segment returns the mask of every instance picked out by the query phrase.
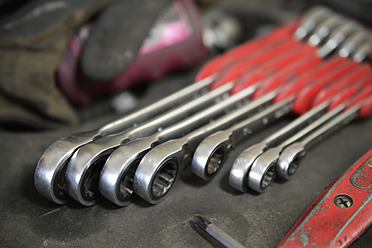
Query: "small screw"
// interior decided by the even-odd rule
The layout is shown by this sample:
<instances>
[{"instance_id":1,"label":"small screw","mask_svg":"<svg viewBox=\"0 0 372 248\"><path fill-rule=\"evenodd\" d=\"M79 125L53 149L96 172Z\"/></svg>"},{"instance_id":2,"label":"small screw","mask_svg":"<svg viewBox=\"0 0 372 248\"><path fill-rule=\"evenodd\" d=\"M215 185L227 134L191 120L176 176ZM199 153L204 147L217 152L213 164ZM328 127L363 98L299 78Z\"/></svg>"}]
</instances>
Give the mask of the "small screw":
<instances>
[{"instance_id":1,"label":"small screw","mask_svg":"<svg viewBox=\"0 0 372 248\"><path fill-rule=\"evenodd\" d=\"M343 209L346 208L350 208L353 204L353 200L350 196L343 194L339 194L334 197L334 204L338 207Z\"/></svg>"}]
</instances>

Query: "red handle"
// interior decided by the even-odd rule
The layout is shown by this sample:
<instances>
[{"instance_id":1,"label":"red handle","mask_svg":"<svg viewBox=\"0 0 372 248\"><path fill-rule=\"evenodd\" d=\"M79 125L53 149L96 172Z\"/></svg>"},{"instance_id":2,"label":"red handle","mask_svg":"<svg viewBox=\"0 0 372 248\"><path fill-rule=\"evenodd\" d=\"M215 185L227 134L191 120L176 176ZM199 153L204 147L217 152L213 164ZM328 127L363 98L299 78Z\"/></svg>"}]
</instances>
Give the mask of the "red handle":
<instances>
[{"instance_id":1,"label":"red handle","mask_svg":"<svg viewBox=\"0 0 372 248\"><path fill-rule=\"evenodd\" d=\"M370 82L372 78L370 66L366 65L360 65L358 69L357 69L348 76L336 84L331 85L330 87L326 87L319 92L312 104L313 108L314 107L333 97L341 91L350 86L351 85L360 85L358 84L367 85L369 81Z\"/></svg>"},{"instance_id":2,"label":"red handle","mask_svg":"<svg viewBox=\"0 0 372 248\"><path fill-rule=\"evenodd\" d=\"M296 222L290 230L277 246L282 248L287 247L315 247L346 247L362 234L364 230L368 228L372 220L372 202L370 197L372 186L372 173L371 169L372 161L372 150L366 154L337 178L317 197Z\"/></svg>"},{"instance_id":3,"label":"red handle","mask_svg":"<svg viewBox=\"0 0 372 248\"><path fill-rule=\"evenodd\" d=\"M276 98L274 102L278 102L299 92L304 89L307 85L317 79L326 75L334 70L340 66L344 66L345 64L349 64L351 63L349 59L343 58L335 56L327 60L322 63L318 64L317 66L291 81L291 83L286 86L284 86L280 93Z\"/></svg>"},{"instance_id":4,"label":"red handle","mask_svg":"<svg viewBox=\"0 0 372 248\"><path fill-rule=\"evenodd\" d=\"M316 66L322 62L322 58L313 55L309 55L299 60L294 64L292 64L282 70L277 72L263 80L263 86L256 91L253 97L255 99L273 90L286 83L294 80L294 78L308 71Z\"/></svg>"},{"instance_id":5,"label":"red handle","mask_svg":"<svg viewBox=\"0 0 372 248\"><path fill-rule=\"evenodd\" d=\"M314 48L306 45L306 44L298 42L297 41L298 45L294 46L287 51L272 59L266 61L262 63L257 67L247 76L236 81L233 92L237 92L259 81L265 81L265 79L273 75L276 75L284 70L285 70L287 75L293 73L293 70L287 70L285 69L299 63L298 62L303 58L307 58L309 56L313 58L316 57ZM270 88L270 91L282 86L286 82L283 80L277 83Z\"/></svg>"},{"instance_id":6,"label":"red handle","mask_svg":"<svg viewBox=\"0 0 372 248\"><path fill-rule=\"evenodd\" d=\"M198 73L194 81L198 81L203 79L227 68L238 60L243 58L251 53L256 51L266 45L270 44L286 37L290 37L298 25L298 20L294 20L283 26L277 28L265 36L256 39L252 41L247 42L238 46L227 52L213 59L205 64Z\"/></svg>"},{"instance_id":7,"label":"red handle","mask_svg":"<svg viewBox=\"0 0 372 248\"><path fill-rule=\"evenodd\" d=\"M220 79L217 80L213 83L212 88L218 87L226 83L240 78L245 74L249 72L254 69L254 67L279 55L294 46L298 46L299 42L293 39L286 38L279 43L274 44L264 49L260 49L255 56L251 57L243 62L241 63L237 63L231 68L229 72Z\"/></svg>"},{"instance_id":8,"label":"red handle","mask_svg":"<svg viewBox=\"0 0 372 248\"><path fill-rule=\"evenodd\" d=\"M360 66L360 63L352 62L351 63L347 63L330 72L322 77L316 80L312 83L301 90L296 99L293 108L293 112L297 114L303 114L311 108L312 103L318 92L319 92L326 86L335 83L343 77L348 75L351 71Z\"/></svg>"}]
</instances>

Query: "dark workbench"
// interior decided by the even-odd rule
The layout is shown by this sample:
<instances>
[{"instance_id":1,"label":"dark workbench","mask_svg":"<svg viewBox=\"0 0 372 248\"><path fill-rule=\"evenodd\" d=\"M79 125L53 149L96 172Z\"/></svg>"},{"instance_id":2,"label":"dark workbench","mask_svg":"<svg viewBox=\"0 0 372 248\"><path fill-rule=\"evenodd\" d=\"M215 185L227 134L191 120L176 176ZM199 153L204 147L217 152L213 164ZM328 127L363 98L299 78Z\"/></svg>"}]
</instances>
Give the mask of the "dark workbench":
<instances>
[{"instance_id":1,"label":"dark workbench","mask_svg":"<svg viewBox=\"0 0 372 248\"><path fill-rule=\"evenodd\" d=\"M311 151L303 160L295 177L289 181L273 183L267 192L260 195L253 193L242 194L235 191L228 185L227 178L229 169L227 165L214 180L207 183L193 176L189 170L165 200L157 205L153 206L140 199L136 199L133 204L122 208L117 207L104 199L92 207L84 207L74 202L64 206L60 206L50 202L38 194L33 185L33 175L36 163L43 152L54 140L80 130L89 130L113 119L114 115L106 115L80 126L45 132L0 132L1 141L0 150L1 163L0 188L0 247L202 247L219 246L214 240L205 236L191 221L194 215L198 213L213 221L218 226L247 247L272 247L277 244L306 208L328 183L372 147L372 119L356 121L344 128ZM193 73L180 76L171 76L155 85L151 86L141 98L140 105L144 105L181 87L191 80ZM288 118L264 132L256 134L246 141L246 145L253 144L292 119ZM353 244L353 247L369 247L372 243L372 231L370 227L365 234ZM231 155L235 155L242 150L242 146Z\"/></svg>"}]
</instances>

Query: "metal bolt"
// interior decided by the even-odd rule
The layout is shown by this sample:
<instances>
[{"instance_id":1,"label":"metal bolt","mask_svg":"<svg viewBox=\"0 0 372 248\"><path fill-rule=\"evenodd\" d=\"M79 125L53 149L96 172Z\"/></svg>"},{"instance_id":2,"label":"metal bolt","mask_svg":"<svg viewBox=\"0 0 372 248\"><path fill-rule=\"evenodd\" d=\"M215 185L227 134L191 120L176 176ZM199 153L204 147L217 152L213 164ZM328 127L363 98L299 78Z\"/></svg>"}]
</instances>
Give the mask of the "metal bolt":
<instances>
[{"instance_id":1,"label":"metal bolt","mask_svg":"<svg viewBox=\"0 0 372 248\"><path fill-rule=\"evenodd\" d=\"M339 194L334 197L334 204L338 207L343 209L346 208L350 208L353 204L353 198L348 195L343 194Z\"/></svg>"}]
</instances>

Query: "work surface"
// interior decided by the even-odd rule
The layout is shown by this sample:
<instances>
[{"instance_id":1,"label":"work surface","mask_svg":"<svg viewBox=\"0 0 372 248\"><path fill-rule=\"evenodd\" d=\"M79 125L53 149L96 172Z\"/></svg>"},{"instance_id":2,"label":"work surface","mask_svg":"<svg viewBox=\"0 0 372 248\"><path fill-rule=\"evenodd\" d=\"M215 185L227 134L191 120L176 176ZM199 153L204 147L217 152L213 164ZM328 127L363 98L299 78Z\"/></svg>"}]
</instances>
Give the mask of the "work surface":
<instances>
[{"instance_id":1,"label":"work surface","mask_svg":"<svg viewBox=\"0 0 372 248\"><path fill-rule=\"evenodd\" d=\"M192 223L194 214L200 214L209 219L241 243L247 247L272 247L276 245L312 201L337 175L372 148L372 119L354 122L326 140L309 152L301 162L299 170L291 180L273 183L267 192L260 195L253 193L240 194L228 185L227 178L233 157L241 151L243 146L232 153L227 164L212 182L207 183L196 177L188 170L166 199L157 205L151 205L140 199L136 199L130 206L119 208L104 199L92 207L85 207L73 202L64 206L57 205L40 196L33 186L33 173L38 160L46 148L56 139L80 131L92 129L111 120L114 116L104 116L82 126L60 130L36 133L0 132L1 141L0 150L1 163L0 188L0 247L205 247L218 246L217 242L207 236ZM151 86L140 100L140 105L144 105L181 87L191 80L192 75L186 75L187 81L184 77L172 76L156 85ZM253 135L251 139L246 141L245 146L253 144L292 119L288 118L269 129ZM372 243L372 230L370 227L351 247L369 247Z\"/></svg>"}]
</instances>

